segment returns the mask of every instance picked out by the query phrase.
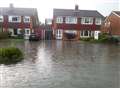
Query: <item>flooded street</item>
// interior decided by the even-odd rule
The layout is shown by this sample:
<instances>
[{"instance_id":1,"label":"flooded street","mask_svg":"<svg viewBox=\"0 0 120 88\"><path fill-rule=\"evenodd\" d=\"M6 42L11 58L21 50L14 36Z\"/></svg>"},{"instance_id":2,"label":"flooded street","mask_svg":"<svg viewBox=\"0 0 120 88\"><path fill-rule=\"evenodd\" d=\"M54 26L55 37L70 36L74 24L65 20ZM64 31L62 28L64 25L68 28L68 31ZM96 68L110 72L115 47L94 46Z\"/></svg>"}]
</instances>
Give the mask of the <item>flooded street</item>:
<instances>
[{"instance_id":1,"label":"flooded street","mask_svg":"<svg viewBox=\"0 0 120 88\"><path fill-rule=\"evenodd\" d=\"M120 44L118 45L98 44L86 43L75 41L46 41L33 42L25 41L19 41L15 42L11 41L0 41L0 47L11 46L16 46L23 50L25 55L25 59L21 62L15 65L0 65L0 88L120 88Z\"/></svg>"}]
</instances>

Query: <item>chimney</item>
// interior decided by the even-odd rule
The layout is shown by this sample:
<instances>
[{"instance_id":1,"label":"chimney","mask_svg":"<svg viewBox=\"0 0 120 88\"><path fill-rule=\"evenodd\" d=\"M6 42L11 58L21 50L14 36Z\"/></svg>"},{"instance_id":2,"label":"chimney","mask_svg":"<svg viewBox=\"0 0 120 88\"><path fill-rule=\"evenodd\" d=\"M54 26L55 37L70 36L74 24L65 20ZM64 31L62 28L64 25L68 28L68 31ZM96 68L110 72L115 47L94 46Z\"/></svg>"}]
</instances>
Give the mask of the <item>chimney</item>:
<instances>
[{"instance_id":1,"label":"chimney","mask_svg":"<svg viewBox=\"0 0 120 88\"><path fill-rule=\"evenodd\" d=\"M75 8L75 10L79 10L79 7L76 3Z\"/></svg>"},{"instance_id":2,"label":"chimney","mask_svg":"<svg viewBox=\"0 0 120 88\"><path fill-rule=\"evenodd\" d=\"M13 8L14 7L12 2L11 4L10 2L10 8Z\"/></svg>"}]
</instances>

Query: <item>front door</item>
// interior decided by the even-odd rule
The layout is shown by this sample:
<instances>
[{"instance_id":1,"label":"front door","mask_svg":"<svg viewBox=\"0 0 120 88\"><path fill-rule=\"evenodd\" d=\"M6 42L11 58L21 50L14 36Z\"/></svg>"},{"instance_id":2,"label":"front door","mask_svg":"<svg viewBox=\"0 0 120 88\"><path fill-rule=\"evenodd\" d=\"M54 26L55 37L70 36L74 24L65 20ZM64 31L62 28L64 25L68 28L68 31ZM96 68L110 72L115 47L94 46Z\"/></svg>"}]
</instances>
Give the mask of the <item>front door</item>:
<instances>
[{"instance_id":1,"label":"front door","mask_svg":"<svg viewBox=\"0 0 120 88\"><path fill-rule=\"evenodd\" d=\"M17 35L17 28L12 29L14 30L14 35Z\"/></svg>"},{"instance_id":2,"label":"front door","mask_svg":"<svg viewBox=\"0 0 120 88\"><path fill-rule=\"evenodd\" d=\"M57 31L56 29L56 39L62 39L63 31L62 29L58 29Z\"/></svg>"},{"instance_id":3,"label":"front door","mask_svg":"<svg viewBox=\"0 0 120 88\"><path fill-rule=\"evenodd\" d=\"M29 39L30 34L30 30L31 29L27 28L25 30L25 39Z\"/></svg>"}]
</instances>

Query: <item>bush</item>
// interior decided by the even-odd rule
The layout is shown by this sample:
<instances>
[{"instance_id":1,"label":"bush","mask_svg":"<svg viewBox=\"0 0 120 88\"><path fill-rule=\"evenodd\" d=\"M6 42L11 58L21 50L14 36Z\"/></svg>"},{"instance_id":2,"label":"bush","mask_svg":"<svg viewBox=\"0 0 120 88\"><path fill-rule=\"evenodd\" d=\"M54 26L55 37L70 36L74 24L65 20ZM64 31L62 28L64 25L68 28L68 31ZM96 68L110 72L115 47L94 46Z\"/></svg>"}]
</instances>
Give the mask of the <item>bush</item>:
<instances>
[{"instance_id":1,"label":"bush","mask_svg":"<svg viewBox=\"0 0 120 88\"><path fill-rule=\"evenodd\" d=\"M15 36L10 36L10 39L24 39L24 36L22 35L19 35Z\"/></svg>"},{"instance_id":2,"label":"bush","mask_svg":"<svg viewBox=\"0 0 120 88\"><path fill-rule=\"evenodd\" d=\"M10 48L0 48L0 64L11 64L16 63L22 60L23 58L23 54L18 48L12 47L8 47Z\"/></svg>"},{"instance_id":3,"label":"bush","mask_svg":"<svg viewBox=\"0 0 120 88\"><path fill-rule=\"evenodd\" d=\"M4 39L9 38L9 33L7 32L0 32L0 39Z\"/></svg>"},{"instance_id":4,"label":"bush","mask_svg":"<svg viewBox=\"0 0 120 88\"><path fill-rule=\"evenodd\" d=\"M108 34L102 34L99 36L99 40L97 41L108 43L118 43L119 42L118 38L113 37Z\"/></svg>"}]
</instances>

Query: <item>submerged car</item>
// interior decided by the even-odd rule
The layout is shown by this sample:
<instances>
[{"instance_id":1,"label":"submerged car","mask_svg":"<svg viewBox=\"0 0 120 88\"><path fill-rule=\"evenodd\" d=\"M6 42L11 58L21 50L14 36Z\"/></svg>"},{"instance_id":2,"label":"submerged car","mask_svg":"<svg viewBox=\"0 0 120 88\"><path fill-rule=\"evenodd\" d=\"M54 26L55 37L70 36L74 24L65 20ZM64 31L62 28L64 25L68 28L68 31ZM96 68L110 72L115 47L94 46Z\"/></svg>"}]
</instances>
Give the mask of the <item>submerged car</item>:
<instances>
[{"instance_id":1,"label":"submerged car","mask_svg":"<svg viewBox=\"0 0 120 88\"><path fill-rule=\"evenodd\" d=\"M39 36L38 36L34 33L32 33L29 37L29 41L36 41L40 40Z\"/></svg>"}]
</instances>

